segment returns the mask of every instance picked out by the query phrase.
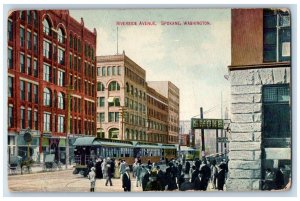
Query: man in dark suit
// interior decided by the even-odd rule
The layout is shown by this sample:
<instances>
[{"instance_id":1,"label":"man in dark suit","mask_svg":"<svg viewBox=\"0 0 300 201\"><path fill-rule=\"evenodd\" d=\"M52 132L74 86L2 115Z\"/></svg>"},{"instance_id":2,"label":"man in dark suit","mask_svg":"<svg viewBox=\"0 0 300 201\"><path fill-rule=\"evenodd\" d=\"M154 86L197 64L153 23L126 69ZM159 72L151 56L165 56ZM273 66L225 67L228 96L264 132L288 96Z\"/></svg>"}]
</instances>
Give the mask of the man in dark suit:
<instances>
[{"instance_id":1,"label":"man in dark suit","mask_svg":"<svg viewBox=\"0 0 300 201\"><path fill-rule=\"evenodd\" d=\"M164 172L160 169L160 166L156 166L158 167L156 168L158 172L157 173L157 180L161 187L162 192L163 191L165 190L166 182L165 176Z\"/></svg>"},{"instance_id":2,"label":"man in dark suit","mask_svg":"<svg viewBox=\"0 0 300 201\"><path fill-rule=\"evenodd\" d=\"M124 188L124 192L130 192L131 190L131 186L130 173L129 175L130 171L130 168L128 167L126 167L126 171L122 176L122 188Z\"/></svg>"},{"instance_id":3,"label":"man in dark suit","mask_svg":"<svg viewBox=\"0 0 300 201\"><path fill-rule=\"evenodd\" d=\"M274 181L276 190L279 190L284 188L284 177L283 170L283 166L279 166L279 168L276 173L275 175L275 179Z\"/></svg>"}]
</instances>

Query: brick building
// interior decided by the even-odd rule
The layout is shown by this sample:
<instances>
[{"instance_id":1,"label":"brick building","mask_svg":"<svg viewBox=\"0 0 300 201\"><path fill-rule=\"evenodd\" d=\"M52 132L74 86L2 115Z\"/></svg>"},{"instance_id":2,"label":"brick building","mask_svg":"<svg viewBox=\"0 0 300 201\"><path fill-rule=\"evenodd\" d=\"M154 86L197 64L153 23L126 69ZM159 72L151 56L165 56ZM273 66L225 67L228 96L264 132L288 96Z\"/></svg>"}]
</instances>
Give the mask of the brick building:
<instances>
[{"instance_id":1,"label":"brick building","mask_svg":"<svg viewBox=\"0 0 300 201\"><path fill-rule=\"evenodd\" d=\"M291 177L291 106L290 102L291 82L290 74L291 68L291 56L290 51L291 39L290 12L286 9L233 9L231 15L232 51L231 65L229 66L231 86L231 133L229 137L229 171L228 180L226 186L228 191L247 191L264 189L263 181L266 175L266 169L270 169L274 174L278 169L278 167L284 166L285 185Z\"/></svg>"},{"instance_id":2,"label":"brick building","mask_svg":"<svg viewBox=\"0 0 300 201\"><path fill-rule=\"evenodd\" d=\"M168 143L168 99L160 94L152 88L148 86L147 87L147 108L148 114L147 112L148 122L148 128L147 132L148 140L149 142L153 142Z\"/></svg>"},{"instance_id":3,"label":"brick building","mask_svg":"<svg viewBox=\"0 0 300 201\"><path fill-rule=\"evenodd\" d=\"M23 157L27 155L26 146L23 136L25 129L30 128L34 139L31 143L31 154L33 159L42 161L45 154L51 153L55 153L55 159L65 162L66 142L66 134L68 131L68 108L70 108L70 130L71 136L78 135L94 135L96 128L96 67L95 53L96 51L96 30L91 31L84 27L84 21L78 22L70 16L68 10L25 10L11 12L8 19L7 45L8 91L8 155L19 155Z\"/></svg>"},{"instance_id":4,"label":"brick building","mask_svg":"<svg viewBox=\"0 0 300 201\"><path fill-rule=\"evenodd\" d=\"M179 103L179 88L175 86L172 82L168 81L151 81L147 82L148 86L154 89L159 93L164 96L168 99L168 143L173 144L178 144L179 140L179 108L180 110Z\"/></svg>"}]
</instances>

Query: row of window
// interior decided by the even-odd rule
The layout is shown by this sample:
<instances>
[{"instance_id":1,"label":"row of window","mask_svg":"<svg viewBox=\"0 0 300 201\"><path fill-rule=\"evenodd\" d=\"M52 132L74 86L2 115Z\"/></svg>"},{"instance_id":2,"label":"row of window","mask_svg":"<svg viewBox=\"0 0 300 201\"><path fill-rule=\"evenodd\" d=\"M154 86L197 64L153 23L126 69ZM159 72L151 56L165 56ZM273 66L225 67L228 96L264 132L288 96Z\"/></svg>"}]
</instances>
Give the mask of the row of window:
<instances>
[{"instance_id":1,"label":"row of window","mask_svg":"<svg viewBox=\"0 0 300 201\"><path fill-rule=\"evenodd\" d=\"M89 101L85 101L85 115L89 115L93 116L97 113L95 113L96 109L95 107L95 103Z\"/></svg>"},{"instance_id":2,"label":"row of window","mask_svg":"<svg viewBox=\"0 0 300 201\"><path fill-rule=\"evenodd\" d=\"M130 85L130 87L128 82L126 82L126 91L127 93L133 95L131 96L139 97L141 99L146 100L146 93L144 92L141 91L143 90L138 90L138 89L133 87L133 85Z\"/></svg>"},{"instance_id":3,"label":"row of window","mask_svg":"<svg viewBox=\"0 0 300 201\"><path fill-rule=\"evenodd\" d=\"M110 76L121 75L121 66L110 66L106 67L97 67L97 76Z\"/></svg>"},{"instance_id":4,"label":"row of window","mask_svg":"<svg viewBox=\"0 0 300 201\"><path fill-rule=\"evenodd\" d=\"M167 143L167 139L168 139L166 135L163 135L151 133L151 134L148 135L148 138L149 142L154 142Z\"/></svg>"},{"instance_id":5,"label":"row of window","mask_svg":"<svg viewBox=\"0 0 300 201\"><path fill-rule=\"evenodd\" d=\"M141 131L130 129L127 128L125 131L125 139L128 140L139 140L146 141L148 140L145 131Z\"/></svg>"},{"instance_id":6,"label":"row of window","mask_svg":"<svg viewBox=\"0 0 300 201\"><path fill-rule=\"evenodd\" d=\"M145 80L141 77L138 75L133 71L126 67L125 68L125 75L135 82L136 83L142 86L145 86Z\"/></svg>"},{"instance_id":7,"label":"row of window","mask_svg":"<svg viewBox=\"0 0 300 201\"><path fill-rule=\"evenodd\" d=\"M153 117L160 120L164 121L168 121L168 115L167 113L163 113L150 108L148 108L148 115L149 117Z\"/></svg>"},{"instance_id":8,"label":"row of window","mask_svg":"<svg viewBox=\"0 0 300 201\"><path fill-rule=\"evenodd\" d=\"M159 123L154 121L149 120L148 128L151 129L159 130L160 131L167 132L168 130L168 126L164 124Z\"/></svg>"},{"instance_id":9,"label":"row of window","mask_svg":"<svg viewBox=\"0 0 300 201\"><path fill-rule=\"evenodd\" d=\"M150 96L147 96L147 101L150 106L150 104L154 106L155 106L155 107L165 111L168 111L168 105L161 102L155 99Z\"/></svg>"},{"instance_id":10,"label":"row of window","mask_svg":"<svg viewBox=\"0 0 300 201\"><path fill-rule=\"evenodd\" d=\"M92 96L94 97L95 95L95 85L90 82L86 80L84 82L85 95ZM80 89L80 84L78 86Z\"/></svg>"},{"instance_id":11,"label":"row of window","mask_svg":"<svg viewBox=\"0 0 300 201\"><path fill-rule=\"evenodd\" d=\"M38 113L35 109L33 112L31 108L26 109L28 110L27 111L23 108L21 108L20 113L20 128L23 129L28 128L28 127L35 130L38 130ZM8 108L8 128L11 128L16 127L14 120L15 119L14 114L14 107L11 105L9 105ZM27 116L26 114L27 112Z\"/></svg>"},{"instance_id":12,"label":"row of window","mask_svg":"<svg viewBox=\"0 0 300 201\"><path fill-rule=\"evenodd\" d=\"M26 48L28 50L33 51L36 55L38 51L38 36L36 32L31 32L31 31L27 29L25 32L25 29L22 27L20 27L20 47L22 48ZM7 25L9 26L12 26L12 22L8 21L11 22ZM9 37L9 41L14 41L12 40L14 39ZM11 34L9 29L8 31L9 31L8 35L12 35L12 32Z\"/></svg>"},{"instance_id":13,"label":"row of window","mask_svg":"<svg viewBox=\"0 0 300 201\"><path fill-rule=\"evenodd\" d=\"M20 100L23 101L34 102L32 103L38 104L38 85L28 82L26 82L22 80L20 80ZM14 98L14 82L13 77L8 76L8 97Z\"/></svg>"},{"instance_id":14,"label":"row of window","mask_svg":"<svg viewBox=\"0 0 300 201\"><path fill-rule=\"evenodd\" d=\"M134 110L138 112L143 112L145 115L146 111L146 106L143 104L126 97L125 98L125 106L129 108L130 109Z\"/></svg>"},{"instance_id":15,"label":"row of window","mask_svg":"<svg viewBox=\"0 0 300 201\"><path fill-rule=\"evenodd\" d=\"M118 82L117 81L113 81L109 83L108 88L109 91L118 91L120 90L120 86ZM105 91L105 87L103 83L101 82L97 82L97 91Z\"/></svg>"},{"instance_id":16,"label":"row of window","mask_svg":"<svg viewBox=\"0 0 300 201\"><path fill-rule=\"evenodd\" d=\"M113 98L108 100L108 106L111 107L115 107L120 106L120 97L113 97ZM105 107L105 97L97 97L97 107Z\"/></svg>"}]
</instances>

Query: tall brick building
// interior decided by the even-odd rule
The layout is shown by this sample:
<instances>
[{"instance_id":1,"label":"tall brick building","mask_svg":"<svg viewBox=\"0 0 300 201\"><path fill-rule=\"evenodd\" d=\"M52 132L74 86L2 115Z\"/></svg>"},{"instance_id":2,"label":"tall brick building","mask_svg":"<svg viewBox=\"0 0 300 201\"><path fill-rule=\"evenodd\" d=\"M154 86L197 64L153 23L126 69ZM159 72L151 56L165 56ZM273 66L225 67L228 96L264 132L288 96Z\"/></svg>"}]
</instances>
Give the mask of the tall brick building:
<instances>
[{"instance_id":1,"label":"tall brick building","mask_svg":"<svg viewBox=\"0 0 300 201\"><path fill-rule=\"evenodd\" d=\"M96 130L96 61L95 57L96 49L96 30L91 31L84 27L84 21L78 22L70 16L68 10L26 10L22 11L15 11L10 14L8 19L7 48L8 56L7 60L8 76L8 155L19 155L24 157L27 153L26 149L27 145L24 140L23 136L25 129L30 128L33 135L33 140L30 145L32 158L37 161L43 159L44 154L54 153L56 159L65 162L66 142L66 134L68 131L68 115L70 114L70 128L71 137L77 135L93 135Z\"/></svg>"},{"instance_id":2,"label":"tall brick building","mask_svg":"<svg viewBox=\"0 0 300 201\"><path fill-rule=\"evenodd\" d=\"M263 190L265 186L263 181L266 177L266 170L269 169L275 174L279 167L284 167L283 173L285 178L284 184L286 184L291 177L291 106L290 102L291 92L291 80L290 76L291 66L291 37L290 14L287 9L233 9L231 14L232 52L231 66L229 66L231 85L231 133L229 136L229 171L228 180L226 186L228 191L238 191Z\"/></svg>"}]
</instances>

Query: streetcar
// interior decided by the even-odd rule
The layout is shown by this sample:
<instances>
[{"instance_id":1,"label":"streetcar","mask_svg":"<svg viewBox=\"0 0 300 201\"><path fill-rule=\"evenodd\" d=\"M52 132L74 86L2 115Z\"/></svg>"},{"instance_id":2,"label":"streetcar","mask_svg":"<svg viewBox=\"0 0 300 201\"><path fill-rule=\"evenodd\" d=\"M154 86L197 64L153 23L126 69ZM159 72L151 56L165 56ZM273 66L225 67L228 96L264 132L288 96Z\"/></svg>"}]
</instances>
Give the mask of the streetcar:
<instances>
[{"instance_id":1,"label":"streetcar","mask_svg":"<svg viewBox=\"0 0 300 201\"><path fill-rule=\"evenodd\" d=\"M74 145L74 152L75 166L74 174L81 173L85 176L87 175L89 170L88 168L90 161L95 161L97 157L107 158L107 157L125 160L127 164L132 165L137 157L142 163L147 163L149 160L152 163L159 163L164 160L176 159L177 150L175 145L164 144L143 142L137 141L132 141L109 139L100 138L92 137L80 137L82 138L77 138L73 145Z\"/></svg>"}]
</instances>

